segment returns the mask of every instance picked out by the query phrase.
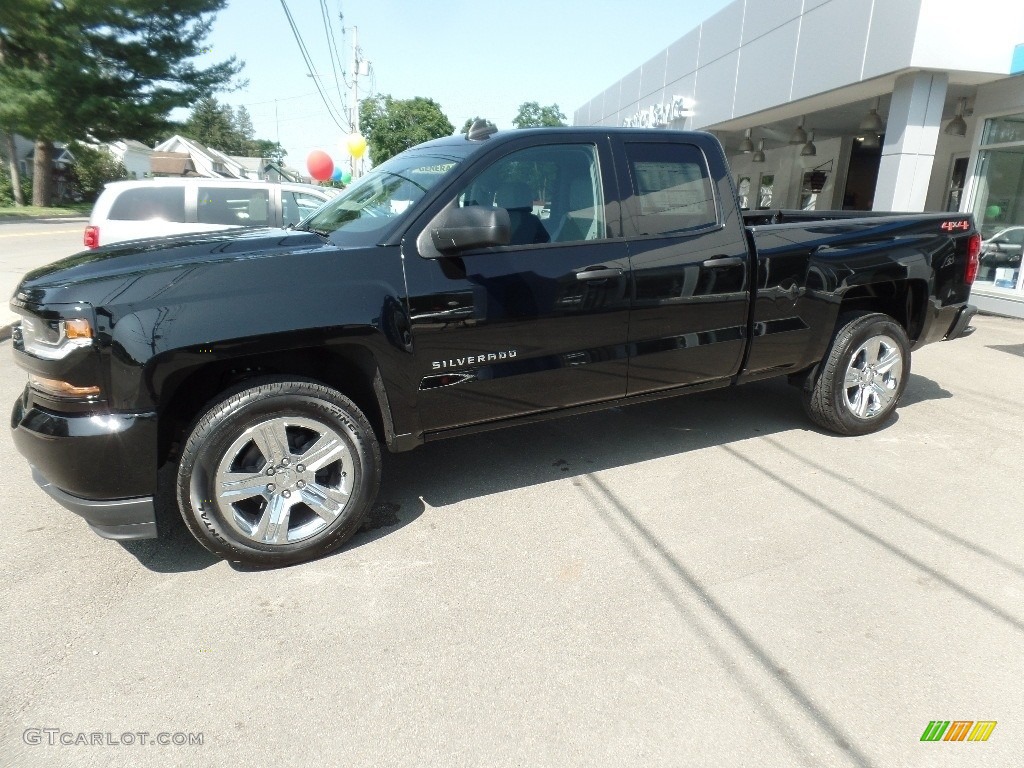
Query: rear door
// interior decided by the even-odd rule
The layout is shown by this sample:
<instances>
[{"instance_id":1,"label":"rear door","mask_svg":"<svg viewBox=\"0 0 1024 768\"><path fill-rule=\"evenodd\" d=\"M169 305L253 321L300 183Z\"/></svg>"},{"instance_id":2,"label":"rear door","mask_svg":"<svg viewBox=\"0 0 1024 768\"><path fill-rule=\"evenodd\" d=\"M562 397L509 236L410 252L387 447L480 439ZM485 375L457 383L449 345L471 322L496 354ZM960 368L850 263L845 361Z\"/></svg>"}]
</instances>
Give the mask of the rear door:
<instances>
[{"instance_id":1,"label":"rear door","mask_svg":"<svg viewBox=\"0 0 1024 768\"><path fill-rule=\"evenodd\" d=\"M712 137L692 134L616 133L619 155L626 161L620 165L620 186L626 190L623 205L625 233L633 272L632 303L629 337L630 356L628 394L633 394L728 379L739 371L747 339L750 269L745 238L722 153Z\"/></svg>"},{"instance_id":2,"label":"rear door","mask_svg":"<svg viewBox=\"0 0 1024 768\"><path fill-rule=\"evenodd\" d=\"M621 229L608 137L568 131L503 142L475 162L403 239L408 285L421 425L426 432L624 396L626 388L626 342L629 312L629 265ZM424 258L417 250L416 239L437 213L446 205L505 207L512 222L512 242L507 246L478 249L453 258Z\"/></svg>"}]
</instances>

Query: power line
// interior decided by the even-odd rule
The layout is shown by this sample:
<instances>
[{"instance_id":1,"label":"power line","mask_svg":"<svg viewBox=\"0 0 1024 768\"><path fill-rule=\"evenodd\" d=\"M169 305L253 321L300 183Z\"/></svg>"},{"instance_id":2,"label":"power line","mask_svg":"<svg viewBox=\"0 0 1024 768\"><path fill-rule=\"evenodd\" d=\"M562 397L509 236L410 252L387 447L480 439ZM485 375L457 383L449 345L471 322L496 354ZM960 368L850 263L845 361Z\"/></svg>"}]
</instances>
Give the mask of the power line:
<instances>
[{"instance_id":1,"label":"power line","mask_svg":"<svg viewBox=\"0 0 1024 768\"><path fill-rule=\"evenodd\" d=\"M328 51L336 86L341 104L344 104L345 98L341 90L341 78L339 75L339 68L344 73L343 67L341 63L341 58L337 51L333 30L333 26L328 12L326 0L320 0L320 7L325 29Z\"/></svg>"},{"instance_id":2,"label":"power line","mask_svg":"<svg viewBox=\"0 0 1024 768\"><path fill-rule=\"evenodd\" d=\"M351 130L342 124L348 122L338 112L322 88L311 57L302 39L297 26L285 0L280 1L310 75L332 120L340 130L347 132Z\"/></svg>"},{"instance_id":3,"label":"power line","mask_svg":"<svg viewBox=\"0 0 1024 768\"><path fill-rule=\"evenodd\" d=\"M340 29L340 35L342 44L339 55L339 61L344 61L345 40L346 30L344 23L344 15L342 11L342 7L341 0L338 0L338 18ZM347 88L351 89L354 85L349 82L346 70L343 63L341 69L343 79ZM353 74L357 76L358 72Z\"/></svg>"},{"instance_id":4,"label":"power line","mask_svg":"<svg viewBox=\"0 0 1024 768\"><path fill-rule=\"evenodd\" d=\"M276 102L280 102L304 98L315 94L317 91L312 91L306 93L272 99L256 102L250 102L239 105L247 107L258 106L265 104L272 104Z\"/></svg>"}]
</instances>

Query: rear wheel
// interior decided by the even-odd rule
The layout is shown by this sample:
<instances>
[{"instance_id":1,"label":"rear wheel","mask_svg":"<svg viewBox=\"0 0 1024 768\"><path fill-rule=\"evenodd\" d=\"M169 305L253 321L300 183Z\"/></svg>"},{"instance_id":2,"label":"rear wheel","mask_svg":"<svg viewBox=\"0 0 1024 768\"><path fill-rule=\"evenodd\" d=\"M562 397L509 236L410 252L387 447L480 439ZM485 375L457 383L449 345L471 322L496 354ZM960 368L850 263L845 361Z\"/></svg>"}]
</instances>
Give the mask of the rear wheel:
<instances>
[{"instance_id":1,"label":"rear wheel","mask_svg":"<svg viewBox=\"0 0 1024 768\"><path fill-rule=\"evenodd\" d=\"M843 316L825 359L804 385L804 407L811 419L820 426L840 434L853 435L867 434L880 428L893 413L905 389L910 371L910 343L903 328L890 316L878 313L851 313Z\"/></svg>"},{"instance_id":2,"label":"rear wheel","mask_svg":"<svg viewBox=\"0 0 1024 768\"><path fill-rule=\"evenodd\" d=\"M372 505L380 483L381 465L379 444L365 416L348 398L325 386L309 381L270 381L239 391L215 403L196 423L184 447L177 480L178 503L188 528L207 549L229 560L267 566L287 565L314 558L339 546L356 532Z\"/></svg>"}]
</instances>

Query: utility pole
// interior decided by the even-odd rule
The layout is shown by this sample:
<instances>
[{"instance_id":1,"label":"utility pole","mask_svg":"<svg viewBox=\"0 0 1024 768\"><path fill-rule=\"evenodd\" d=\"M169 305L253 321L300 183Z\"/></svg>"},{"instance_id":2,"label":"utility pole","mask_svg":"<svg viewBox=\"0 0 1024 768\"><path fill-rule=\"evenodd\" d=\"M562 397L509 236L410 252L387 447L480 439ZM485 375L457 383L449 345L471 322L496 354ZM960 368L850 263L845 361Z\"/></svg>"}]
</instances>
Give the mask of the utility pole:
<instances>
[{"instance_id":1,"label":"utility pole","mask_svg":"<svg viewBox=\"0 0 1024 768\"><path fill-rule=\"evenodd\" d=\"M358 85L360 72L361 58L358 42L358 26L352 27L353 33L353 86L352 90L353 98L353 102L351 123L354 135L360 135ZM357 179L360 175L362 163L361 158L352 157L352 177Z\"/></svg>"}]
</instances>

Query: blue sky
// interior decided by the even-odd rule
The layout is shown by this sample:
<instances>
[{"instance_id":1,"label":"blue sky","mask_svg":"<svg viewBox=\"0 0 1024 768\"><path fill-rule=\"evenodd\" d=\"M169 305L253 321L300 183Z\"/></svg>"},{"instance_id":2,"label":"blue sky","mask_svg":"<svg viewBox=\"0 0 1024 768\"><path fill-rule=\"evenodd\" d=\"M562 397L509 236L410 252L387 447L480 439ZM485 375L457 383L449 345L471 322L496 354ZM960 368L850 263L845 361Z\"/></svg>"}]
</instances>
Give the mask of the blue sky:
<instances>
[{"instance_id":1,"label":"blue sky","mask_svg":"<svg viewBox=\"0 0 1024 768\"><path fill-rule=\"evenodd\" d=\"M478 0L325 0L338 32L339 9L346 27L358 26L359 46L372 65L374 78L360 77L360 93L388 93L396 98L427 97L436 100L457 130L472 116L483 116L508 129L521 102L558 103L570 123L575 109L728 4L728 0L681 1L659 0L565 2L534 0L489 3ZM245 62L246 89L217 96L221 101L249 108L258 137L281 141L288 153L286 162L303 169L308 152L319 147L340 160L339 144L345 134L330 119L292 35L280 0L233 0L218 16L209 39L211 61L234 55ZM319 0L286 0L323 83L337 105L340 101L330 60ZM352 70L351 31L336 42L348 69Z\"/></svg>"}]
</instances>

